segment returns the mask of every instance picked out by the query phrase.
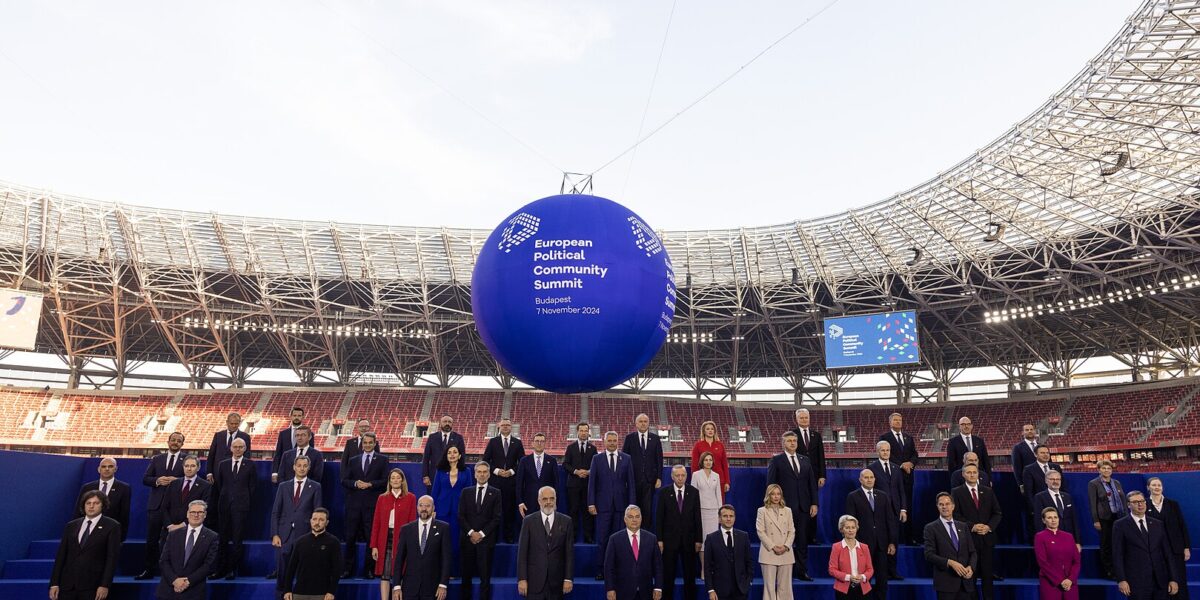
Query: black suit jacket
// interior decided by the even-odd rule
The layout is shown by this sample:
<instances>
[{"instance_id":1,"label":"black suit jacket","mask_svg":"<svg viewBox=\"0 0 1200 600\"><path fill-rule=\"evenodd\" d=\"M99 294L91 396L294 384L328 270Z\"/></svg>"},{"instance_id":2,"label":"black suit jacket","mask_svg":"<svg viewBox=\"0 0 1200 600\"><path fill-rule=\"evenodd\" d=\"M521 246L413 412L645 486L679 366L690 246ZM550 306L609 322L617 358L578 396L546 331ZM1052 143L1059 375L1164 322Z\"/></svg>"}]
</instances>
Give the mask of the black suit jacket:
<instances>
[{"instance_id":1,"label":"black suit jacket","mask_svg":"<svg viewBox=\"0 0 1200 600\"><path fill-rule=\"evenodd\" d=\"M305 451L305 456L309 457L310 461L310 469L307 477L321 483L323 475L324 461L323 453L311 445ZM298 449L291 449L284 453L277 470L278 476L278 482L282 482L295 478L294 467L294 462L298 452Z\"/></svg>"},{"instance_id":2,"label":"black suit jacket","mask_svg":"<svg viewBox=\"0 0 1200 600\"><path fill-rule=\"evenodd\" d=\"M1163 522L1167 536L1172 552L1176 555L1182 555L1184 550L1191 547L1190 535L1180 506L1177 501L1170 498L1164 498L1162 511L1157 510L1147 495L1147 514Z\"/></svg>"},{"instance_id":3,"label":"black suit jacket","mask_svg":"<svg viewBox=\"0 0 1200 600\"><path fill-rule=\"evenodd\" d=\"M585 445L585 450L580 453L578 438L567 446L564 455L563 465L567 473L567 488L587 487L588 480L574 475L574 471L581 469L586 470L590 469L592 460L598 452L594 445L589 442Z\"/></svg>"},{"instance_id":4,"label":"black suit jacket","mask_svg":"<svg viewBox=\"0 0 1200 600\"><path fill-rule=\"evenodd\" d=\"M155 485L157 478L163 476L183 477L183 462L188 455L181 450L177 455L171 469L167 469L168 454L164 453L152 457L143 476L143 485L151 488L147 503L147 510L152 511L160 509L167 487Z\"/></svg>"},{"instance_id":5,"label":"black suit jacket","mask_svg":"<svg viewBox=\"0 0 1200 600\"><path fill-rule=\"evenodd\" d=\"M121 541L126 540L130 519L131 486L114 478L111 482L107 497L109 502L108 508L103 511L103 515L115 520L121 525ZM83 485L77 497L76 508L73 518L80 518L84 516L82 502L83 495L87 492L100 489L100 481L96 480Z\"/></svg>"},{"instance_id":6,"label":"black suit jacket","mask_svg":"<svg viewBox=\"0 0 1200 600\"><path fill-rule=\"evenodd\" d=\"M797 435L797 441L798 445L797 452L808 457L814 469L817 478L822 479L826 478L826 462L823 444L823 439L820 432L810 426L809 431L810 438L808 447L806 447L799 426L790 430Z\"/></svg>"},{"instance_id":7,"label":"black suit jacket","mask_svg":"<svg viewBox=\"0 0 1200 600\"><path fill-rule=\"evenodd\" d=\"M272 473L282 475L280 471L282 458L286 452L295 448L292 438L293 434L289 420L287 426L277 434L277 440L272 460ZM288 478L280 476L277 481L283 481Z\"/></svg>"},{"instance_id":8,"label":"black suit jacket","mask_svg":"<svg viewBox=\"0 0 1200 600\"><path fill-rule=\"evenodd\" d=\"M655 509L654 522L658 530L660 540L669 548L682 548L688 551L694 551L694 544L703 543L703 532L700 507L699 492L694 486L684 484L684 498L682 511L679 509L674 481L660 490Z\"/></svg>"},{"instance_id":9,"label":"black suit jacket","mask_svg":"<svg viewBox=\"0 0 1200 600\"><path fill-rule=\"evenodd\" d=\"M904 443L900 444L893 431L890 429L879 437L879 441L887 441L891 449L890 457L890 461L897 464L901 464L905 462L912 462L915 468L919 463L919 453L916 446L916 439L907 432L903 432L904 436ZM912 490L908 482L913 478L912 473L906 473L901 469L902 476L906 482L905 492L909 494Z\"/></svg>"},{"instance_id":10,"label":"black suit jacket","mask_svg":"<svg viewBox=\"0 0 1200 600\"><path fill-rule=\"evenodd\" d=\"M253 461L243 455L237 474L233 474L233 459L225 459L218 465L214 474L214 484L218 499L219 509L222 511L226 510L249 511L258 479L257 470Z\"/></svg>"},{"instance_id":11,"label":"black suit jacket","mask_svg":"<svg viewBox=\"0 0 1200 600\"><path fill-rule=\"evenodd\" d=\"M880 460L876 459L866 466L875 474L875 488L888 494L890 499L895 519L899 519L901 510L908 511L907 498L905 484L899 464L889 461L890 476L884 469Z\"/></svg>"},{"instance_id":12,"label":"black suit jacket","mask_svg":"<svg viewBox=\"0 0 1200 600\"><path fill-rule=\"evenodd\" d=\"M645 451L642 451L639 432L635 431L625 437L622 450L632 458L635 484L640 485L653 485L657 480L661 480L663 467L663 450L661 440L658 434L653 431L647 431L647 446Z\"/></svg>"},{"instance_id":13,"label":"black suit jacket","mask_svg":"<svg viewBox=\"0 0 1200 600\"><path fill-rule=\"evenodd\" d=\"M1047 489L1045 482L1045 475L1040 466L1036 461L1032 464L1028 465L1022 474L1022 484L1026 498L1032 504L1034 497L1039 493ZM1061 474L1063 469L1055 462L1048 463L1050 469L1057 471Z\"/></svg>"},{"instance_id":14,"label":"black suit jacket","mask_svg":"<svg viewBox=\"0 0 1200 600\"><path fill-rule=\"evenodd\" d=\"M1148 594L1153 590L1167 590L1169 581L1179 582L1179 575L1176 571L1176 562L1169 559L1171 551L1164 525L1159 521L1150 517L1146 518L1148 536L1144 536L1139 529L1131 513L1113 523L1112 541L1113 566L1117 581L1127 581L1134 593Z\"/></svg>"},{"instance_id":15,"label":"black suit jacket","mask_svg":"<svg viewBox=\"0 0 1200 600\"><path fill-rule=\"evenodd\" d=\"M448 523L434 519L430 525L425 551L422 555L420 544L420 518L402 526L397 545L391 580L393 587L400 585L404 599L415 600L434 597L439 586L448 586L451 567L451 543Z\"/></svg>"},{"instance_id":16,"label":"black suit jacket","mask_svg":"<svg viewBox=\"0 0 1200 600\"><path fill-rule=\"evenodd\" d=\"M1070 533L1079 544L1081 539L1072 498L1069 493L1059 490L1065 508L1060 514L1059 529ZM1049 490L1045 490L1035 495L1033 503L1033 516L1036 532L1045 529L1045 525L1042 520L1042 511L1048 507L1056 507Z\"/></svg>"},{"instance_id":17,"label":"black suit jacket","mask_svg":"<svg viewBox=\"0 0 1200 600\"><path fill-rule=\"evenodd\" d=\"M385 490L390 469L388 458L376 452L365 472L362 465L363 459L363 454L351 458L343 464L341 485L346 489L345 496L345 507L347 511L365 508L373 510L378 496ZM365 481L371 484L371 488L359 489L354 485L358 481Z\"/></svg>"},{"instance_id":18,"label":"black suit jacket","mask_svg":"<svg viewBox=\"0 0 1200 600\"><path fill-rule=\"evenodd\" d=\"M735 595L747 596L750 590L756 556L752 556L747 533L737 529L733 529L733 552L728 551L721 527L716 531L709 534L705 539L703 567L706 593L716 591L718 598L728 598Z\"/></svg>"},{"instance_id":19,"label":"black suit jacket","mask_svg":"<svg viewBox=\"0 0 1200 600\"><path fill-rule=\"evenodd\" d=\"M894 517L891 498L881 490L874 490L875 506L873 511L864 490L860 486L848 494L846 501L846 513L858 519L859 525L857 539L866 544L873 552L886 551L888 545L898 543L898 522Z\"/></svg>"},{"instance_id":20,"label":"black suit jacket","mask_svg":"<svg viewBox=\"0 0 1200 600\"><path fill-rule=\"evenodd\" d=\"M617 600L648 600L652 598L654 589L663 589L667 583L663 581L662 556L657 544L657 537L651 532L641 528L638 533L638 559L634 559L631 543L625 527L622 527L609 538L603 562L605 591L615 591Z\"/></svg>"},{"instance_id":21,"label":"black suit jacket","mask_svg":"<svg viewBox=\"0 0 1200 600\"><path fill-rule=\"evenodd\" d=\"M468 538L468 531L478 531L484 533L484 538L480 543L484 545L494 545L497 541L502 509L502 500L500 491L494 486L488 485L484 493L483 504L479 505L477 501L478 484L474 484L463 489L460 495L457 517L459 527L461 544L469 543Z\"/></svg>"},{"instance_id":22,"label":"black suit jacket","mask_svg":"<svg viewBox=\"0 0 1200 600\"><path fill-rule=\"evenodd\" d=\"M1013 446L1011 454L1012 473L1023 475L1025 467L1036 462L1036 453L1028 447L1023 438ZM1022 481L1018 480L1018 485L1023 485Z\"/></svg>"},{"instance_id":23,"label":"black suit jacket","mask_svg":"<svg viewBox=\"0 0 1200 600\"><path fill-rule=\"evenodd\" d=\"M422 468L422 478L428 478L432 481L435 477L438 464L444 456L447 450L451 446L457 447L465 459L465 443L463 437L457 431L451 431L449 435L449 444L443 444L443 434L440 430L428 433L423 451Z\"/></svg>"},{"instance_id":24,"label":"black suit jacket","mask_svg":"<svg viewBox=\"0 0 1200 600\"><path fill-rule=\"evenodd\" d=\"M84 519L81 517L71 521L65 526L55 559L49 585L59 587L61 591L83 591L94 590L99 587L111 587L121 548L121 525L112 518L101 515L83 545L79 544L78 539Z\"/></svg>"},{"instance_id":25,"label":"black suit jacket","mask_svg":"<svg viewBox=\"0 0 1200 600\"><path fill-rule=\"evenodd\" d=\"M527 581L529 595L540 595L550 588L561 595L563 580L572 580L574 563L574 532L573 523L569 516L555 512L551 532L547 537L541 512L537 511L528 514L523 521L518 542L517 565L517 579Z\"/></svg>"},{"instance_id":26,"label":"black suit jacket","mask_svg":"<svg viewBox=\"0 0 1200 600\"><path fill-rule=\"evenodd\" d=\"M950 485L952 489L965 484L965 478L962 472L962 467L950 474ZM991 472L981 470L979 484L985 487L992 487L991 482Z\"/></svg>"},{"instance_id":27,"label":"black suit jacket","mask_svg":"<svg viewBox=\"0 0 1200 600\"><path fill-rule=\"evenodd\" d=\"M967 524L957 520L953 521L960 542L956 550L940 517L925 526L923 534L924 540L924 558L933 568L933 579L934 589L939 592L956 592L962 590L973 592L975 588L974 578L962 579L948 564L948 560L954 560L965 566L971 567L972 571L977 571L977 554Z\"/></svg>"},{"instance_id":28,"label":"black suit jacket","mask_svg":"<svg viewBox=\"0 0 1200 600\"><path fill-rule=\"evenodd\" d=\"M170 532L166 539L159 562L162 577L156 591L156 597L185 600L203 600L207 597L206 590L207 577L214 571L219 547L217 533L207 527L202 528L195 541L191 555L185 560L186 537L191 528L185 527ZM173 580L183 576L189 580L190 585L183 593L175 594L172 587Z\"/></svg>"},{"instance_id":29,"label":"black suit jacket","mask_svg":"<svg viewBox=\"0 0 1200 600\"><path fill-rule=\"evenodd\" d=\"M489 439L481 458L491 466L493 479L489 483L493 485L516 485L515 477L502 478L495 475L495 469L511 470L516 471L519 462L525 454L525 450L520 439L510 434L508 454L503 451L502 435Z\"/></svg>"},{"instance_id":30,"label":"black suit jacket","mask_svg":"<svg viewBox=\"0 0 1200 600\"><path fill-rule=\"evenodd\" d=\"M558 474L559 470L557 460L547 452L543 454L543 460L541 476L538 476L535 459L532 453L521 458L516 469L516 481L517 503L525 505L527 513L538 510L537 494L540 488L546 485L557 489Z\"/></svg>"},{"instance_id":31,"label":"black suit jacket","mask_svg":"<svg viewBox=\"0 0 1200 600\"><path fill-rule=\"evenodd\" d=\"M354 436L347 441L344 447L341 460L342 464L342 472L344 473L347 465L350 459L362 455L362 449L359 436ZM375 453L380 456L383 456L382 447L383 446L382 439L376 437Z\"/></svg>"},{"instance_id":32,"label":"black suit jacket","mask_svg":"<svg viewBox=\"0 0 1200 600\"><path fill-rule=\"evenodd\" d=\"M988 487L981 485L976 488L980 503L977 509L968 486L964 484L952 489L951 494L955 504L954 515L955 520L965 522L969 529L977 524L986 524L992 531L983 537L985 542L994 545L996 541L996 531L999 527L1002 517L1000 504L993 491Z\"/></svg>"},{"instance_id":33,"label":"black suit jacket","mask_svg":"<svg viewBox=\"0 0 1200 600\"><path fill-rule=\"evenodd\" d=\"M777 484L781 486L785 503L792 511L794 515L802 512L807 515L810 507L818 504L818 490L816 477L807 458L797 453L797 462L799 466L799 473L794 469L786 453L781 453L772 457L768 467L766 485Z\"/></svg>"},{"instance_id":34,"label":"black suit jacket","mask_svg":"<svg viewBox=\"0 0 1200 600\"><path fill-rule=\"evenodd\" d=\"M227 444L228 434L228 430L224 429L214 433L207 456L205 467L206 473L213 473L220 463L226 459L231 458L232 454ZM235 439L243 439L246 445L246 456L249 456L251 448L251 438L246 432L238 430L235 434Z\"/></svg>"},{"instance_id":35,"label":"black suit jacket","mask_svg":"<svg viewBox=\"0 0 1200 600\"><path fill-rule=\"evenodd\" d=\"M185 479L181 478L174 481L167 487L163 500L163 506L166 516L164 525L177 524L186 522L187 505L194 500L202 500L211 507L212 501L212 492L213 486L204 479L197 475L186 496L182 492Z\"/></svg>"},{"instance_id":36,"label":"black suit jacket","mask_svg":"<svg viewBox=\"0 0 1200 600\"><path fill-rule=\"evenodd\" d=\"M963 458L968 451L967 446L960 433L950 439L947 446L948 471L953 472L961 468L964 463ZM979 458L979 467L984 471L991 472L991 465L985 441L979 436L972 433L972 451L976 453Z\"/></svg>"}]
</instances>

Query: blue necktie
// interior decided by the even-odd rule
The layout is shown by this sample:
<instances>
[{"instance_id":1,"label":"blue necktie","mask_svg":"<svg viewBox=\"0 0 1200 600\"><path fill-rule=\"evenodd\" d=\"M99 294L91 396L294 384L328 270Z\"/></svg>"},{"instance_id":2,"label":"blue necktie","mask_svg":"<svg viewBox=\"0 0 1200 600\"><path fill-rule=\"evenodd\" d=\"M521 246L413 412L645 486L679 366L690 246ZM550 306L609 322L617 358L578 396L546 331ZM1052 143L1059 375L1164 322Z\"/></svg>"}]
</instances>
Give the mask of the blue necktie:
<instances>
[{"instance_id":1,"label":"blue necktie","mask_svg":"<svg viewBox=\"0 0 1200 600\"><path fill-rule=\"evenodd\" d=\"M875 503L872 491L868 491L867 494L870 506L873 512L875 509Z\"/></svg>"},{"instance_id":2,"label":"blue necktie","mask_svg":"<svg viewBox=\"0 0 1200 600\"><path fill-rule=\"evenodd\" d=\"M420 549L422 554L424 553L426 546L428 538L428 523L422 525L422 532L420 540Z\"/></svg>"},{"instance_id":3,"label":"blue necktie","mask_svg":"<svg viewBox=\"0 0 1200 600\"><path fill-rule=\"evenodd\" d=\"M185 563L188 561L193 550L195 542L195 529L191 529L185 546Z\"/></svg>"},{"instance_id":4,"label":"blue necktie","mask_svg":"<svg viewBox=\"0 0 1200 600\"><path fill-rule=\"evenodd\" d=\"M959 550L959 539L957 534L955 525L951 522L947 524L949 531L951 540L955 550Z\"/></svg>"}]
</instances>

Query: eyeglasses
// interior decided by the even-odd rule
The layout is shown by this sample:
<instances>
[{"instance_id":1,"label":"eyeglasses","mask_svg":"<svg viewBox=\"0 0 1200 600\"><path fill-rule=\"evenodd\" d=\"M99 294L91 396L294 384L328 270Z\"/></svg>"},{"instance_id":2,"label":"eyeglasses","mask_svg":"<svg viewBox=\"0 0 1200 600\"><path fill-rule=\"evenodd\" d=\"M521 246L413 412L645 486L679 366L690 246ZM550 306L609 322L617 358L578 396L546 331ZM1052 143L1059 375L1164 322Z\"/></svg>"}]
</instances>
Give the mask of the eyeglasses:
<instances>
[{"instance_id":1,"label":"eyeglasses","mask_svg":"<svg viewBox=\"0 0 1200 600\"><path fill-rule=\"evenodd\" d=\"M1145 504L1146 500L1142 499L1140 500L1129 500L1128 503L1131 504Z\"/></svg>"},{"instance_id":2,"label":"eyeglasses","mask_svg":"<svg viewBox=\"0 0 1200 600\"><path fill-rule=\"evenodd\" d=\"M206 514L206 511L200 510L202 511L188 511L187 514L190 515L202 515Z\"/></svg>"}]
</instances>

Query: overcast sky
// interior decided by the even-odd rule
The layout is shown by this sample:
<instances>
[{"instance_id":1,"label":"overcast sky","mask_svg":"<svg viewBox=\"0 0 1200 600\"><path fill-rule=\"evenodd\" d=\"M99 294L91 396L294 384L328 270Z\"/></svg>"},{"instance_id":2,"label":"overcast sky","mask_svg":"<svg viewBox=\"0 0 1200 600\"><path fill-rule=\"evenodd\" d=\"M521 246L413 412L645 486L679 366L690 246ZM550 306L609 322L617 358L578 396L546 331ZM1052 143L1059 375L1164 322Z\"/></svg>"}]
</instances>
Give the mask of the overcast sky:
<instances>
[{"instance_id":1,"label":"overcast sky","mask_svg":"<svg viewBox=\"0 0 1200 600\"><path fill-rule=\"evenodd\" d=\"M335 0L291 0L284 2L7 2L0 11L0 179L86 197L161 207L344 222L491 228L517 207L558 191L562 170L590 173L635 142L648 103L644 131L651 131L828 4L828 0L765 3L691 0L671 1L339 2ZM671 230L763 225L821 216L879 201L948 169L1025 117L1077 74L1108 42L1140 3L1128 0L1027 0L1002 2L841 0L628 155L595 175L595 193L625 203L657 228ZM663 56L653 94L649 92L661 48Z\"/></svg>"}]
</instances>

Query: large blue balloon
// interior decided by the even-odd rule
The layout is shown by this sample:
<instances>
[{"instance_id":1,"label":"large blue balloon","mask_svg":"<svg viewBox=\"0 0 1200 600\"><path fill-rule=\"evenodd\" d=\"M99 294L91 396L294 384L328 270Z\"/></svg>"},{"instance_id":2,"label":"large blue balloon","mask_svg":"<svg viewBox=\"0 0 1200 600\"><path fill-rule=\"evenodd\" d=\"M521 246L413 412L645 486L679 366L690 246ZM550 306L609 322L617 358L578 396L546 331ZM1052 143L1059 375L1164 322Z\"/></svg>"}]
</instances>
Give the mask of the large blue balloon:
<instances>
[{"instance_id":1,"label":"large blue balloon","mask_svg":"<svg viewBox=\"0 0 1200 600\"><path fill-rule=\"evenodd\" d=\"M573 393L606 390L634 376L651 360L665 340L673 318L676 295L670 259L658 236L639 216L618 203L592 195L559 195L532 202L506 218L489 236L476 262L472 280L472 306L476 325L483 341L499 364L521 381L546 391Z\"/></svg>"}]
</instances>

